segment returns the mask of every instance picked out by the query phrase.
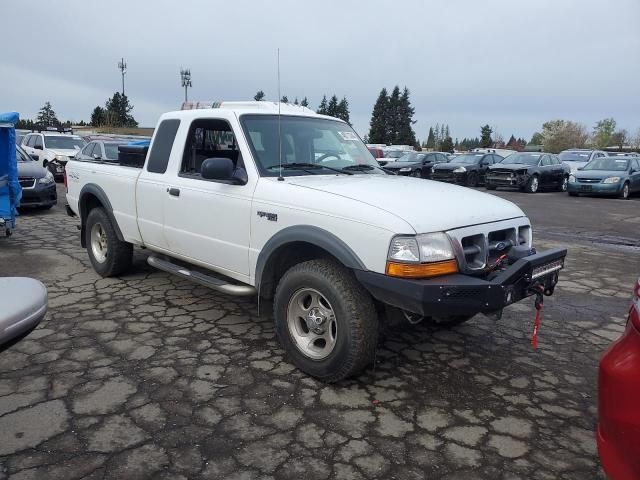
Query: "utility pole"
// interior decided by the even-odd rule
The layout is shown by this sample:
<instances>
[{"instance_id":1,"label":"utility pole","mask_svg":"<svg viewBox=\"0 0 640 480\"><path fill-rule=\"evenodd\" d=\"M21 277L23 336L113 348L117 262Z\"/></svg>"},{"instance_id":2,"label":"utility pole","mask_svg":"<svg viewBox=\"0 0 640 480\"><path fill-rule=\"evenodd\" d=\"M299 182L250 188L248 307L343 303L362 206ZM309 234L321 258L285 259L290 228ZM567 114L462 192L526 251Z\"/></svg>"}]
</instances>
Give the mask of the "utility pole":
<instances>
[{"instance_id":1,"label":"utility pole","mask_svg":"<svg viewBox=\"0 0 640 480\"><path fill-rule=\"evenodd\" d=\"M121 60L118 64L118 68L121 72L122 78L122 95L124 98L125 93L124 82L124 78L126 73L127 65L122 57Z\"/></svg>"},{"instance_id":2,"label":"utility pole","mask_svg":"<svg viewBox=\"0 0 640 480\"><path fill-rule=\"evenodd\" d=\"M181 79L181 84L183 88L184 86L185 92L185 103L186 101L187 103L188 99L187 91L189 87L192 87L191 76L190 69L182 69L182 67L180 71Z\"/></svg>"}]
</instances>

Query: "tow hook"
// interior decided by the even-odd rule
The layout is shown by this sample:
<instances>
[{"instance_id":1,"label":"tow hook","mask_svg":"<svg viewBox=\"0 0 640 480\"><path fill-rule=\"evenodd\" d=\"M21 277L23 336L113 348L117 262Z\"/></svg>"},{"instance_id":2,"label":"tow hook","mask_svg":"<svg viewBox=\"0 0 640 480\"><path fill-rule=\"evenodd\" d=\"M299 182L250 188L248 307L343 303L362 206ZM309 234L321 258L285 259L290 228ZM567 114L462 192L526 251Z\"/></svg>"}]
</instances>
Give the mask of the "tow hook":
<instances>
[{"instance_id":1,"label":"tow hook","mask_svg":"<svg viewBox=\"0 0 640 480\"><path fill-rule=\"evenodd\" d=\"M545 290L543 285L537 284L539 285L532 286L529 290L535 293L536 297L534 304L536 311L532 335L532 346L535 351L538 345L538 336L541 320L541 313L543 308L544 300L544 294L548 294Z\"/></svg>"}]
</instances>

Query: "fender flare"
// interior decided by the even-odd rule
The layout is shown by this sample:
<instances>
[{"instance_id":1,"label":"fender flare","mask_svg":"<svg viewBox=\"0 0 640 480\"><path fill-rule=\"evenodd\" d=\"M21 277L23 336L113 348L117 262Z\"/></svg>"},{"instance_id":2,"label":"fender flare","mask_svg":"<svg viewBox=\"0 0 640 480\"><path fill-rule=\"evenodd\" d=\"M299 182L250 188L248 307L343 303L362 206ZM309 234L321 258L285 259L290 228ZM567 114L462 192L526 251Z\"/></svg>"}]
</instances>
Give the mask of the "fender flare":
<instances>
[{"instance_id":1,"label":"fender flare","mask_svg":"<svg viewBox=\"0 0 640 480\"><path fill-rule=\"evenodd\" d=\"M81 222L81 243L84 248L86 246L85 237L86 219L89 213L86 208L86 200L90 194L98 199L105 211L112 225L119 240L124 242L124 238L117 222L113 214L113 209L107 195L101 187L92 183L88 183L83 186L79 195L78 206Z\"/></svg>"},{"instance_id":2,"label":"fender flare","mask_svg":"<svg viewBox=\"0 0 640 480\"><path fill-rule=\"evenodd\" d=\"M332 233L321 228L309 225L300 225L287 227L273 235L265 244L260 253L257 260L255 278L256 288L259 289L262 282L265 267L275 251L288 243L303 242L314 245L328 252L344 265L348 268L366 271L368 270L360 259L352 249L342 240Z\"/></svg>"}]
</instances>

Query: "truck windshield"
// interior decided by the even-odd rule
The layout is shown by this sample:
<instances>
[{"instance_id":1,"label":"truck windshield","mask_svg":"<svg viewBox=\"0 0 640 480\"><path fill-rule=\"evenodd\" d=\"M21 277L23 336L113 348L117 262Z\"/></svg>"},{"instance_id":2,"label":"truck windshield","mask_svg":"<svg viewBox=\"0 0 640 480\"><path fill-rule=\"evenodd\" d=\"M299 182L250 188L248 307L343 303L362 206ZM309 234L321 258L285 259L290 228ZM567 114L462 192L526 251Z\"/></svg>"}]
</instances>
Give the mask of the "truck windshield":
<instances>
[{"instance_id":1,"label":"truck windshield","mask_svg":"<svg viewBox=\"0 0 640 480\"><path fill-rule=\"evenodd\" d=\"M74 149L79 150L83 148L86 144L81 138L77 138L65 136L59 135L61 136L45 136L45 144L47 148L56 149Z\"/></svg>"},{"instance_id":2,"label":"truck windshield","mask_svg":"<svg viewBox=\"0 0 640 480\"><path fill-rule=\"evenodd\" d=\"M280 118L280 127L277 115L242 115L240 120L262 176L279 176L280 154L283 166L289 164L283 172L283 176L322 175L335 174L345 169L345 173L366 174L376 173L385 174L369 151L349 125L338 121L323 119L287 115ZM352 168L358 166L368 166L372 168Z\"/></svg>"}]
</instances>

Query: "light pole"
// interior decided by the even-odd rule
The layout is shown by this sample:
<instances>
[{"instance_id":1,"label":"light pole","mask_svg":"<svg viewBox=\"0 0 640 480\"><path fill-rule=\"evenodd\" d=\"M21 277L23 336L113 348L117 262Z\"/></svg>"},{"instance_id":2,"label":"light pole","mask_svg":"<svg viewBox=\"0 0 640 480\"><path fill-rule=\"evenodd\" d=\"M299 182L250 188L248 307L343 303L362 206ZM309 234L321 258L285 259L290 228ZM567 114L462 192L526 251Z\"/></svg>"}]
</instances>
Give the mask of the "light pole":
<instances>
[{"instance_id":1,"label":"light pole","mask_svg":"<svg viewBox=\"0 0 640 480\"><path fill-rule=\"evenodd\" d=\"M185 92L185 103L186 101L187 103L188 99L187 91L189 87L192 87L191 76L190 69L182 69L182 67L180 71L181 79L181 84L183 88L184 86Z\"/></svg>"},{"instance_id":2,"label":"light pole","mask_svg":"<svg viewBox=\"0 0 640 480\"><path fill-rule=\"evenodd\" d=\"M121 72L122 78L122 94L124 97L125 93L124 82L124 78L126 73L127 65L124 60L123 57L120 62L118 64L118 68Z\"/></svg>"}]
</instances>

